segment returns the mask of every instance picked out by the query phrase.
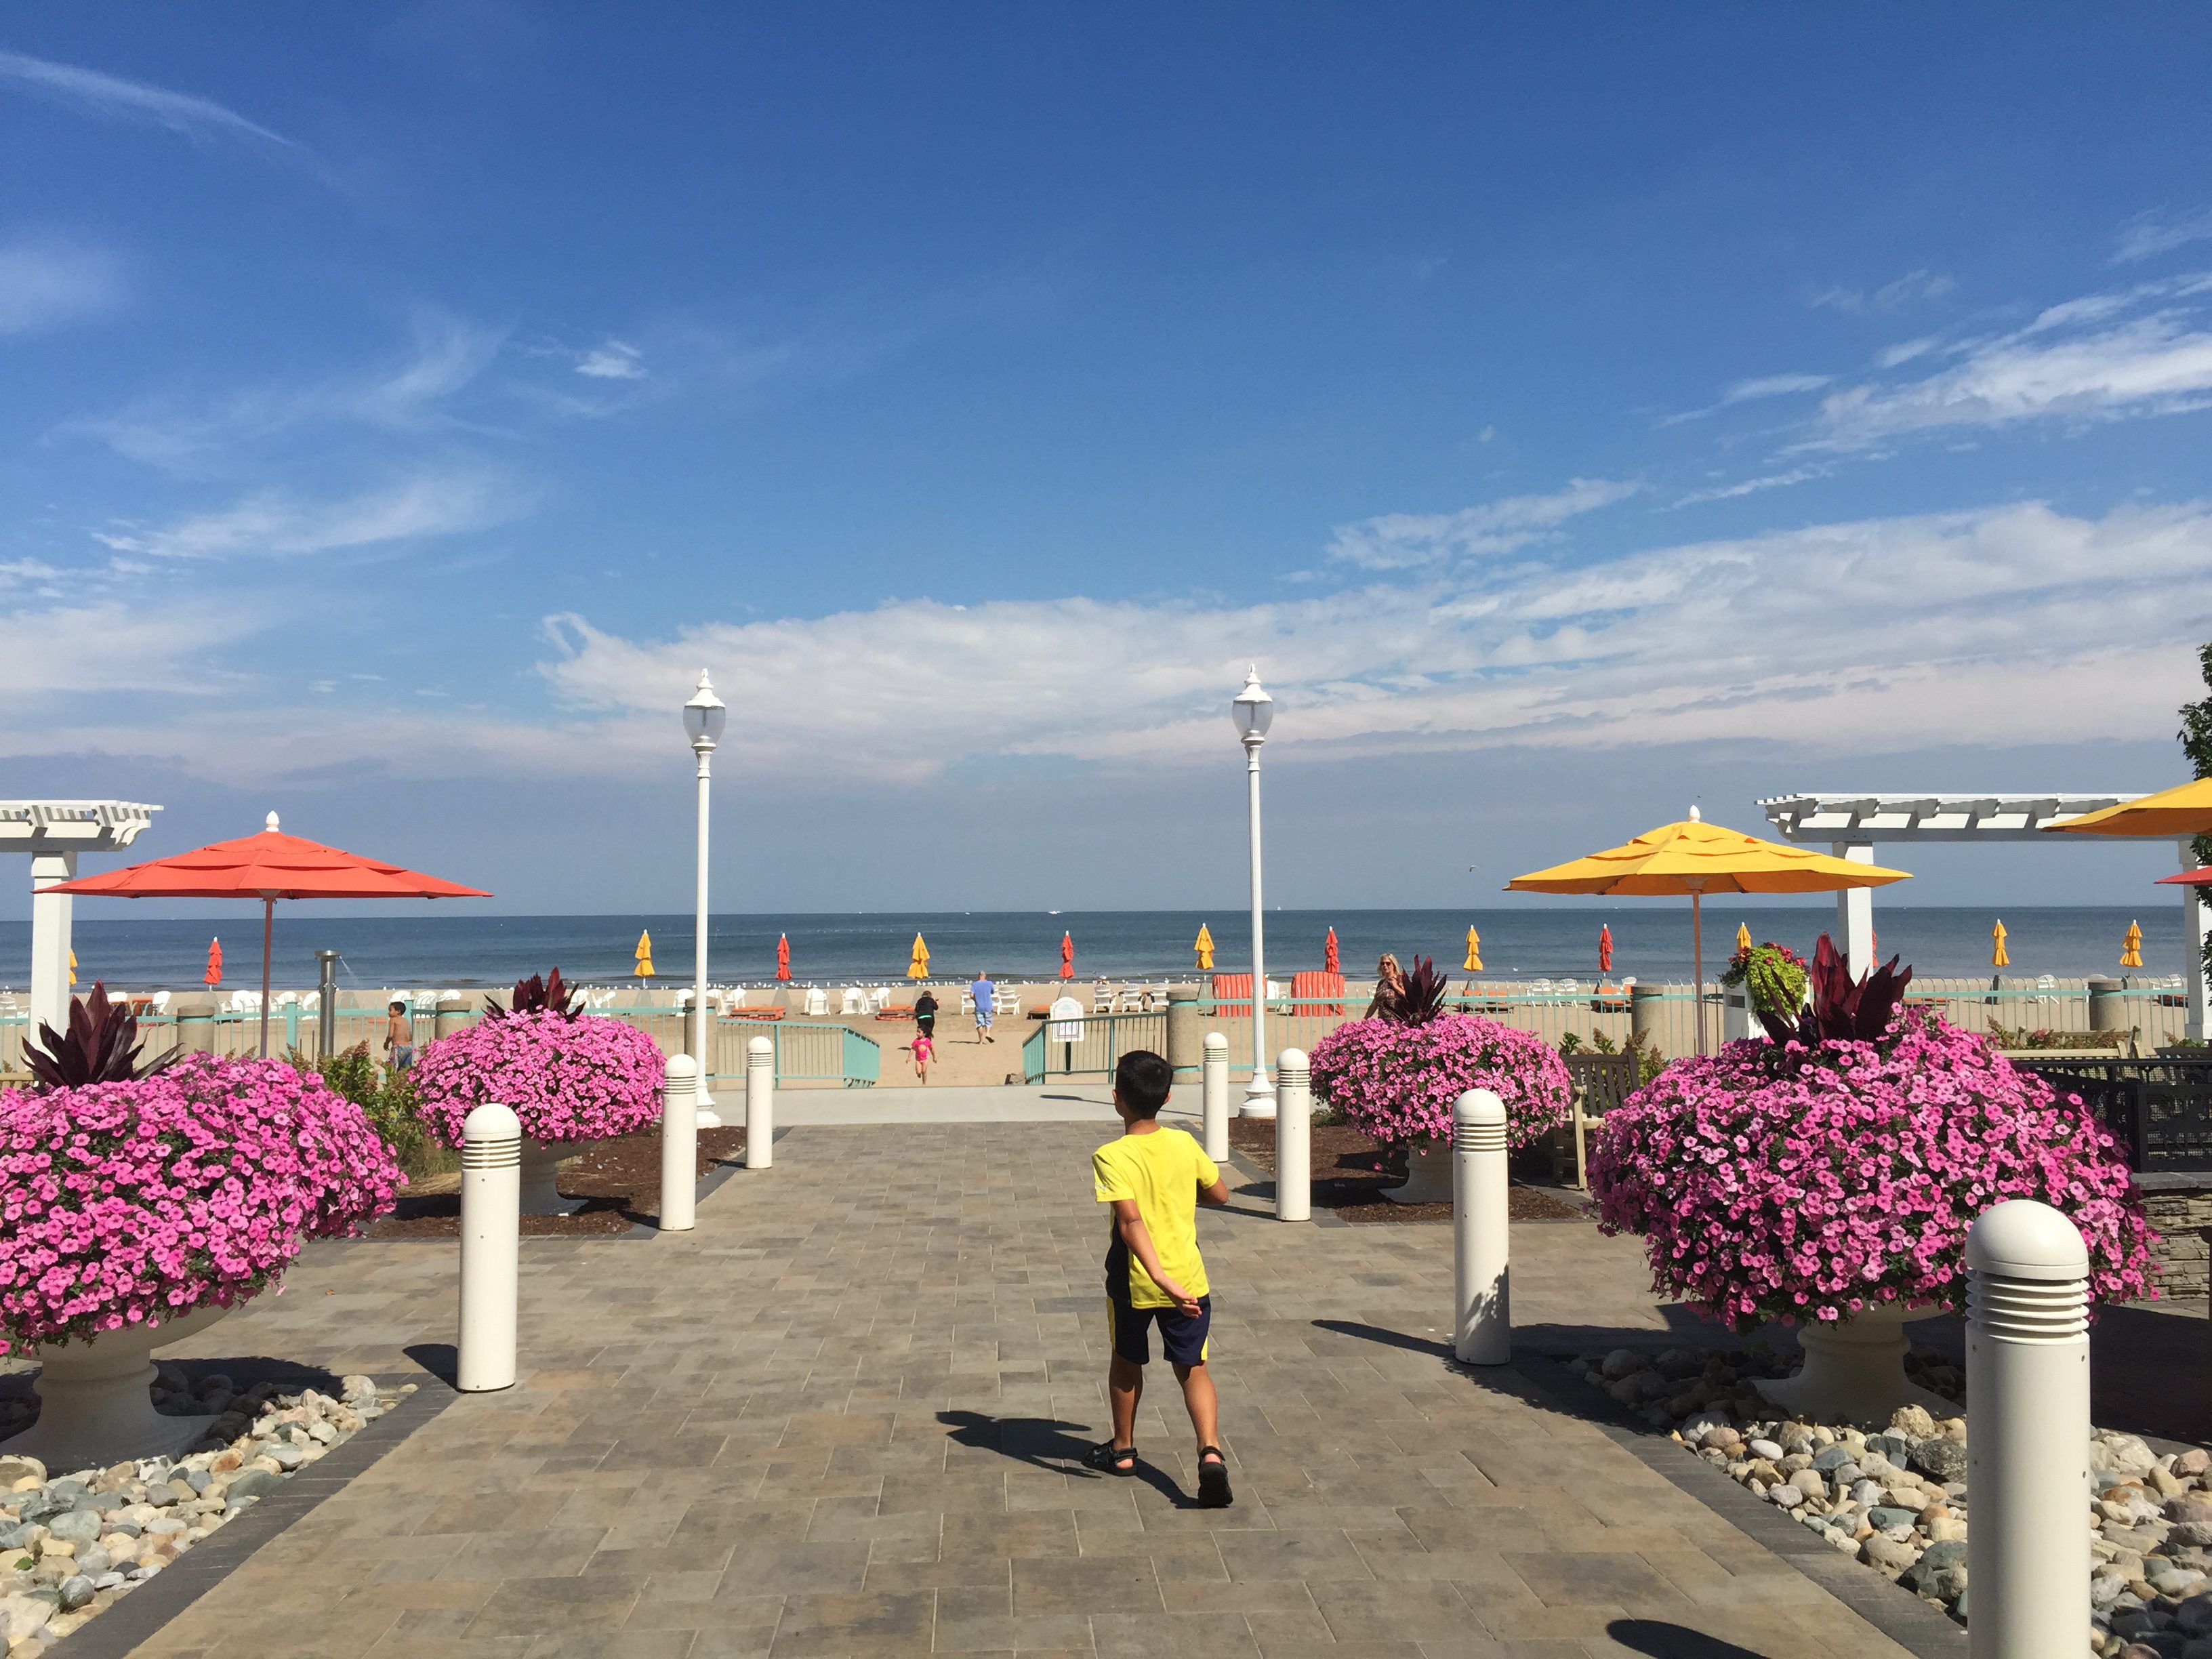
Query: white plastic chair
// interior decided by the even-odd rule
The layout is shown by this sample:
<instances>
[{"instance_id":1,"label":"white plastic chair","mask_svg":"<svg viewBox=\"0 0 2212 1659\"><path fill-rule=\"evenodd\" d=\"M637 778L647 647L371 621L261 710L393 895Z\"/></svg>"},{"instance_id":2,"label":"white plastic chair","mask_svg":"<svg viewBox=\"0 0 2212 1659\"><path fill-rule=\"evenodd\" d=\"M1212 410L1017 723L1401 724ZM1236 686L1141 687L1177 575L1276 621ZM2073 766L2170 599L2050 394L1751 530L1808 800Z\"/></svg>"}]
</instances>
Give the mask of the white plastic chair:
<instances>
[{"instance_id":1,"label":"white plastic chair","mask_svg":"<svg viewBox=\"0 0 2212 1659\"><path fill-rule=\"evenodd\" d=\"M818 987L809 987L805 994L804 1012L810 1018L821 1018L826 1015L827 1000L825 992Z\"/></svg>"},{"instance_id":2,"label":"white plastic chair","mask_svg":"<svg viewBox=\"0 0 2212 1659\"><path fill-rule=\"evenodd\" d=\"M891 992L889 987L877 987L872 989L870 994L871 1009L873 1013L880 1014L890 1006Z\"/></svg>"},{"instance_id":3,"label":"white plastic chair","mask_svg":"<svg viewBox=\"0 0 2212 1659\"><path fill-rule=\"evenodd\" d=\"M972 991L963 990L961 994L961 1000L960 1013L964 1016L972 1016L975 1011L975 999Z\"/></svg>"},{"instance_id":4,"label":"white plastic chair","mask_svg":"<svg viewBox=\"0 0 2212 1659\"><path fill-rule=\"evenodd\" d=\"M866 993L861 988L848 987L842 993L840 1017L853 1017L861 1015L867 1012L866 1003Z\"/></svg>"},{"instance_id":5,"label":"white plastic chair","mask_svg":"<svg viewBox=\"0 0 2212 1659\"><path fill-rule=\"evenodd\" d=\"M1018 1016L1021 1012L1021 1001L1018 994L1005 988L995 989L993 1010L997 1016Z\"/></svg>"}]
</instances>

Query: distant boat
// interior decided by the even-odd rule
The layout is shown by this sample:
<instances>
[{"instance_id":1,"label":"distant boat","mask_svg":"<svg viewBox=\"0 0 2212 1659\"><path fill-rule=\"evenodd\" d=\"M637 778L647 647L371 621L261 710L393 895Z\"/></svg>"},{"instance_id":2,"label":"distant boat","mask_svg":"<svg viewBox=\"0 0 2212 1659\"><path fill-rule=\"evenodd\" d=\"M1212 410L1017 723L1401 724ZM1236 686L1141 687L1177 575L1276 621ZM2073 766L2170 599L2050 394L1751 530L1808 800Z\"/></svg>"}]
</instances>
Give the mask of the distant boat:
<instances>
[{"instance_id":1,"label":"distant boat","mask_svg":"<svg viewBox=\"0 0 2212 1659\"><path fill-rule=\"evenodd\" d=\"M1060 910L1056 908L1048 910L1047 914L1049 915L1056 916L1061 914Z\"/></svg>"}]
</instances>

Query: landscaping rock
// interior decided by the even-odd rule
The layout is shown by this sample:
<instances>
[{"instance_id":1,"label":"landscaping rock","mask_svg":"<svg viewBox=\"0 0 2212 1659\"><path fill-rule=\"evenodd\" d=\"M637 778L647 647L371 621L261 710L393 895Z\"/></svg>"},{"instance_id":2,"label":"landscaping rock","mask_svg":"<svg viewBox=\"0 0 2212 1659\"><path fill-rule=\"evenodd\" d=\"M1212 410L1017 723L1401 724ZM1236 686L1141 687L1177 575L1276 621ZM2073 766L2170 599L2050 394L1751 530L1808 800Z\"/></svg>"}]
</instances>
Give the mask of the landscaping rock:
<instances>
[{"instance_id":1,"label":"landscaping rock","mask_svg":"<svg viewBox=\"0 0 2212 1659\"><path fill-rule=\"evenodd\" d=\"M44 1482L48 1475L45 1465L36 1458L17 1455L0 1455L0 1488L11 1490L19 1482L27 1479Z\"/></svg>"},{"instance_id":2,"label":"landscaping rock","mask_svg":"<svg viewBox=\"0 0 2212 1659\"><path fill-rule=\"evenodd\" d=\"M1908 1455L1908 1467L1938 1484L1964 1480L1968 1464L1967 1448L1962 1443L1936 1434L1916 1442Z\"/></svg>"}]
</instances>

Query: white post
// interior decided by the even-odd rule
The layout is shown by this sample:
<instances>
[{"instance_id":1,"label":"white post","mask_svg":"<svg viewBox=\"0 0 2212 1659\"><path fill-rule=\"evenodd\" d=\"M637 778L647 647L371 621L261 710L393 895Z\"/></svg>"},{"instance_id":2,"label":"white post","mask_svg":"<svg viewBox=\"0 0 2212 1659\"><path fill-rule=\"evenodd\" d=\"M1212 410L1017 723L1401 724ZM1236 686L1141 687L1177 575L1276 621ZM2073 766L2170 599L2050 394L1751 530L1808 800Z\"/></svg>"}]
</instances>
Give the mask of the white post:
<instances>
[{"instance_id":1,"label":"white post","mask_svg":"<svg viewBox=\"0 0 2212 1659\"><path fill-rule=\"evenodd\" d=\"M1510 1362L1511 1345L1507 1115L1500 1097L1487 1089L1463 1092L1454 1107L1455 1354L1463 1363L1489 1365Z\"/></svg>"},{"instance_id":2,"label":"white post","mask_svg":"<svg viewBox=\"0 0 2212 1659\"><path fill-rule=\"evenodd\" d=\"M2184 980L2186 989L2185 1036L2195 1041L2206 1038L2208 994L2204 953L2208 936L2212 936L2212 907L2205 904L2203 888L2188 884L2182 889L2185 897L2185 955ZM2180 863L2185 870L2196 867L2192 840L2185 839L2179 842Z\"/></svg>"},{"instance_id":3,"label":"white post","mask_svg":"<svg viewBox=\"0 0 2212 1659\"><path fill-rule=\"evenodd\" d=\"M1968 1638L1972 1659L2075 1659L2090 1625L2090 1535L2082 1522L2090 1426L2089 1346L2087 1328L2088 1258L2079 1233L2060 1212L2034 1200L2015 1200L1996 1205L1975 1221L1967 1237L1966 1389L1972 1405L1967 1480L1972 1509L1966 1561L1973 1601Z\"/></svg>"},{"instance_id":4,"label":"white post","mask_svg":"<svg viewBox=\"0 0 2212 1659\"><path fill-rule=\"evenodd\" d=\"M1275 1095L1266 1072L1266 978L1263 923L1262 860L1259 739L1249 737L1245 740L1248 764L1250 906L1251 909L1253 1067L1241 1115L1259 1119L1275 1115Z\"/></svg>"},{"instance_id":5,"label":"white post","mask_svg":"<svg viewBox=\"0 0 2212 1659\"><path fill-rule=\"evenodd\" d=\"M698 1072L690 1055L678 1054L668 1061L664 1085L661 1121L661 1190L658 1228L664 1231L690 1231L696 1226Z\"/></svg>"},{"instance_id":6,"label":"white post","mask_svg":"<svg viewBox=\"0 0 2212 1659\"><path fill-rule=\"evenodd\" d=\"M1277 1217L1282 1221L1308 1221L1310 1218L1310 1074L1308 1056L1297 1048L1285 1048L1278 1057L1275 1143Z\"/></svg>"},{"instance_id":7,"label":"white post","mask_svg":"<svg viewBox=\"0 0 2212 1659\"><path fill-rule=\"evenodd\" d=\"M504 1104L487 1103L473 1109L465 1120L462 1153L459 1282L459 1334L456 1384L462 1392L496 1391L515 1382L518 1313L521 1128L515 1113Z\"/></svg>"},{"instance_id":8,"label":"white post","mask_svg":"<svg viewBox=\"0 0 2212 1659\"><path fill-rule=\"evenodd\" d=\"M774 1132L775 1046L771 1038L764 1035L753 1036L747 1044L746 1070L745 1167L750 1170L763 1170L772 1166Z\"/></svg>"},{"instance_id":9,"label":"white post","mask_svg":"<svg viewBox=\"0 0 2212 1659\"><path fill-rule=\"evenodd\" d=\"M49 1024L59 1033L67 1030L70 993L69 973L73 914L73 896L45 892L46 889L75 878L77 856L74 850L41 849L32 854L32 953L29 1020L25 1036L35 1039L40 1024Z\"/></svg>"},{"instance_id":10,"label":"white post","mask_svg":"<svg viewBox=\"0 0 2212 1659\"><path fill-rule=\"evenodd\" d=\"M1872 889L1864 887L1838 890L1837 896L1838 929L1849 973L1856 978L1870 971L1875 962L1875 945L1872 912ZM1874 846L1869 842L1838 842L1832 844L1832 852L1836 857L1870 866L1874 863Z\"/></svg>"},{"instance_id":11,"label":"white post","mask_svg":"<svg viewBox=\"0 0 2212 1659\"><path fill-rule=\"evenodd\" d=\"M713 1019L707 996L708 968L709 816L711 746L695 748L697 757L697 826L695 965L690 1054L696 1068L696 1126L705 1127L720 1127L723 1121L715 1109L708 1083Z\"/></svg>"},{"instance_id":12,"label":"white post","mask_svg":"<svg viewBox=\"0 0 2212 1659\"><path fill-rule=\"evenodd\" d=\"M1219 1164L1229 1157L1229 1062L1227 1037L1219 1032L1209 1032L1204 1036L1201 1075L1203 1148L1208 1158Z\"/></svg>"}]
</instances>

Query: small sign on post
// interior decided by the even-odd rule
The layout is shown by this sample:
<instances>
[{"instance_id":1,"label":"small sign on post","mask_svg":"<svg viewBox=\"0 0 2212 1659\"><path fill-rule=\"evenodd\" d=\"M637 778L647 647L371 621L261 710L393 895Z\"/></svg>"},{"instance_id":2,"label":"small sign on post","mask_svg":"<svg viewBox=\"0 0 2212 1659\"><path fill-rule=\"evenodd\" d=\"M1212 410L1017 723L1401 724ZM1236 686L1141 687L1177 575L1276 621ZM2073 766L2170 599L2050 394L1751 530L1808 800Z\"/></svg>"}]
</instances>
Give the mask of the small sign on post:
<instances>
[{"instance_id":1,"label":"small sign on post","mask_svg":"<svg viewBox=\"0 0 2212 1659\"><path fill-rule=\"evenodd\" d=\"M1082 1039L1084 1031L1084 1011L1079 1000L1071 996L1062 996L1054 1000L1048 1012L1048 1040L1063 1043L1063 1073L1069 1075L1073 1071L1073 1047Z\"/></svg>"}]
</instances>

